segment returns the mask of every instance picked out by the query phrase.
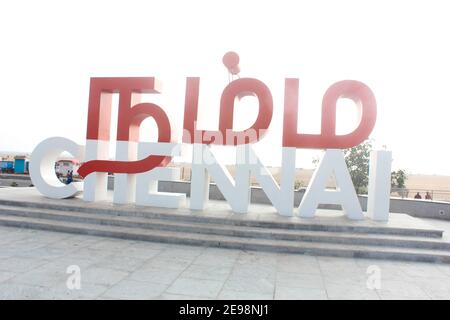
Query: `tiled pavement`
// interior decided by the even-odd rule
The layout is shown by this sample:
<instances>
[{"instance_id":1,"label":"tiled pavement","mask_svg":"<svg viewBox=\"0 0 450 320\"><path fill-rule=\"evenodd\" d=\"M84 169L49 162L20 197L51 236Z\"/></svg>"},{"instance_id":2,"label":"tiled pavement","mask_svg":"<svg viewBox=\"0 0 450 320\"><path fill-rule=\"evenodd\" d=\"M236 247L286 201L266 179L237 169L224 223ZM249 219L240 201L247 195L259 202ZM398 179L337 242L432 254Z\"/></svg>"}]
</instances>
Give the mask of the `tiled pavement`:
<instances>
[{"instance_id":1,"label":"tiled pavement","mask_svg":"<svg viewBox=\"0 0 450 320\"><path fill-rule=\"evenodd\" d=\"M0 227L0 299L450 299L450 265L358 259L309 256L174 245L133 241L14 228ZM81 289L68 289L66 283L73 275L66 272L68 267L73 265L80 267ZM380 284L379 289L370 289L370 284ZM441 227L449 228L450 222L441 222Z\"/></svg>"}]
</instances>

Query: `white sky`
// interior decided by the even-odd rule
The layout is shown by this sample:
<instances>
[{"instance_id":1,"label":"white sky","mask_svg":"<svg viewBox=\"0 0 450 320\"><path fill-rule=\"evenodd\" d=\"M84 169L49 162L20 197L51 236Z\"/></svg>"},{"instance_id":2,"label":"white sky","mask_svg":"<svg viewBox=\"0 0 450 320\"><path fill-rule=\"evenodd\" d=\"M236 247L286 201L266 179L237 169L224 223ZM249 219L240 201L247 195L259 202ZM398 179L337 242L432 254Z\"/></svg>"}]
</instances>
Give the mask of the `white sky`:
<instances>
[{"instance_id":1,"label":"white sky","mask_svg":"<svg viewBox=\"0 0 450 320\"><path fill-rule=\"evenodd\" d=\"M229 80L221 58L226 51L234 50L241 56L241 77L255 77L269 85L274 98L274 114L269 135L254 146L264 163L275 166L280 162L284 77L300 77L300 97L299 128L302 132L319 132L321 97L329 86L339 80L352 79L364 82L374 91L378 105L377 124L371 136L378 147L385 145L393 152L394 168L405 168L409 173L450 174L448 143L450 119L450 3L446 1L274 1L129 1L109 1L76 2L48 1L5 1L0 4L0 150L31 151L42 140L51 136L64 136L84 145L86 129L89 78L96 76L157 76L164 82L162 97L149 96L149 101L158 103L168 111L173 126L181 127L184 107L185 81L186 76L201 76L200 110L205 113L201 128L216 129L220 95ZM237 128L243 128L254 121L256 108L251 100L236 108ZM311 158L315 152L300 150L297 154L299 167L312 167ZM344 119L355 115L344 100L341 108L350 111L341 113L342 132L350 131L350 122ZM148 135L144 140L152 139L155 129L149 120L141 130L141 136ZM233 152L228 151L221 156L228 159Z\"/></svg>"}]
</instances>

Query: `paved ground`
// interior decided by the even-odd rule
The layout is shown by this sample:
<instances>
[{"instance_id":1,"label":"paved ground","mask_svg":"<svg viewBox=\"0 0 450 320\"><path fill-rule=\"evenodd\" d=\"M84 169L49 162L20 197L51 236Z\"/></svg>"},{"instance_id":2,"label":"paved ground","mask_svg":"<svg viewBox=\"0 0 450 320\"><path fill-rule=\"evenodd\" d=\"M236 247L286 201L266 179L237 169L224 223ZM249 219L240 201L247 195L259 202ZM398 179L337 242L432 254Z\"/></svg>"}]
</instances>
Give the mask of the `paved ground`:
<instances>
[{"instance_id":1,"label":"paved ground","mask_svg":"<svg viewBox=\"0 0 450 320\"><path fill-rule=\"evenodd\" d=\"M450 299L450 265L307 256L174 245L114 239L16 228L0 227L0 299ZM75 285L79 273L82 289L68 289L68 285ZM439 222L440 226L450 230L450 222Z\"/></svg>"}]
</instances>

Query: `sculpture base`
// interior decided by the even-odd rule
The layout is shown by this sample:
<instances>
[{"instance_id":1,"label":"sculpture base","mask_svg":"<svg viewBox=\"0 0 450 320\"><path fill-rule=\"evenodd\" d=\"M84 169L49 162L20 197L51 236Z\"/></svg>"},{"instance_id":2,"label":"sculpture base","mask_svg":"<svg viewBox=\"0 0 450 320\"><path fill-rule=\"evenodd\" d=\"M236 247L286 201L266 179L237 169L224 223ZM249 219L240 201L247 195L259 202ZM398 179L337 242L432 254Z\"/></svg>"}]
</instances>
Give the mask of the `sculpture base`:
<instances>
[{"instance_id":1,"label":"sculpture base","mask_svg":"<svg viewBox=\"0 0 450 320\"><path fill-rule=\"evenodd\" d=\"M252 250L258 250L315 255L437 262L450 263L450 243L442 238L443 231L432 227L424 221L404 214L392 213L389 222L377 222L367 218L361 221L350 221L340 210L317 209L315 218L284 217L277 214L272 206L260 204L252 204L248 214L234 214L225 201L210 201L208 207L202 211L194 211L186 208L178 209L168 209L127 205L115 205L110 202L85 203L80 197L61 200L48 199L40 195L35 188L1 188L0 193L0 225L48 230L138 240Z\"/></svg>"}]
</instances>

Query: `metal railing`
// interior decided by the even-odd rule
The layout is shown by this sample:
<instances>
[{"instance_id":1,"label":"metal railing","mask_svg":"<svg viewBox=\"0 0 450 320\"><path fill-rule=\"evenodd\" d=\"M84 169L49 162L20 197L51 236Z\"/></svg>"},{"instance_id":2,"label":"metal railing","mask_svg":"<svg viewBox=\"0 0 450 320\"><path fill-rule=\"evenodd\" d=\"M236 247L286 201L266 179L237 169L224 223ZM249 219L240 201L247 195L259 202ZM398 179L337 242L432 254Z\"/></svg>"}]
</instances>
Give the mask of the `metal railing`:
<instances>
[{"instance_id":1,"label":"metal railing","mask_svg":"<svg viewBox=\"0 0 450 320\"><path fill-rule=\"evenodd\" d=\"M450 190L423 189L409 188L391 188L391 197L398 197L411 199L415 199L418 192L422 200L435 201L446 201L450 202ZM432 199L426 199L427 191L431 198Z\"/></svg>"}]
</instances>

